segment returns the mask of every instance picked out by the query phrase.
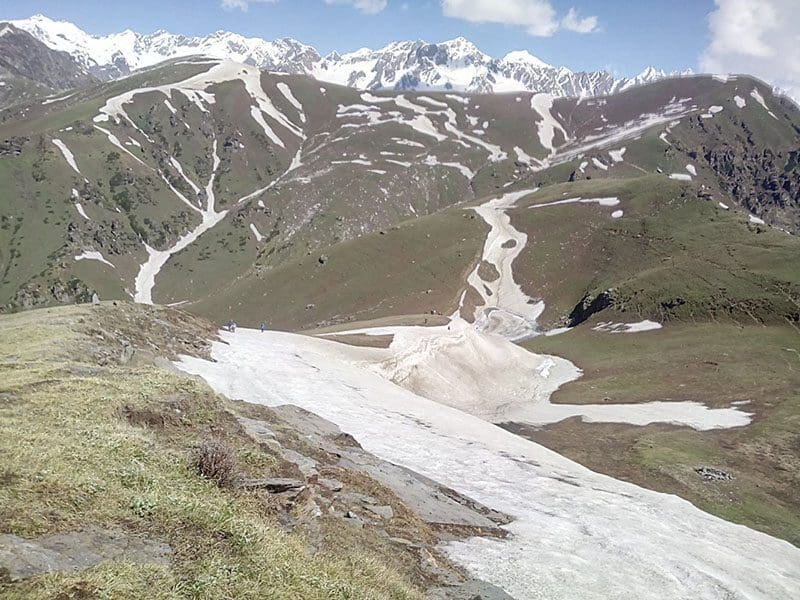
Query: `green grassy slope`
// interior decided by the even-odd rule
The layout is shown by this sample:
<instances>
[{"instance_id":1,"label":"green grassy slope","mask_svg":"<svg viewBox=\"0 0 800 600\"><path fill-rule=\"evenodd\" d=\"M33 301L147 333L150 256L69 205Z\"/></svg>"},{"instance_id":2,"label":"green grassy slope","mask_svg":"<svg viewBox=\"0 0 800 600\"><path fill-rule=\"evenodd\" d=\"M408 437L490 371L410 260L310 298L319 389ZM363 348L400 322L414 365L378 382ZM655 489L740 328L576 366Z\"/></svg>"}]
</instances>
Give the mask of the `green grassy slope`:
<instances>
[{"instance_id":1,"label":"green grassy slope","mask_svg":"<svg viewBox=\"0 0 800 600\"><path fill-rule=\"evenodd\" d=\"M311 555L303 528L285 534L279 524L287 519L280 500L261 491L218 486L190 469L190 456L204 440L221 437L232 450L243 473L252 477L295 475L270 448L250 440L236 420L238 408L197 381L153 367L147 360L118 364L123 338L144 351L169 354L203 346L202 338L213 333L202 321L171 311L111 305L94 308L85 306L32 311L0 317L0 455L0 532L29 538L93 526L168 544L172 550L169 564L141 566L120 557L79 572L51 573L11 584L0 572L0 595L4 598L104 597L113 598L419 598L413 560L368 529L324 526L323 548ZM250 407L246 415L272 422L269 411ZM347 484L355 491L365 484L355 479ZM285 425L273 421L276 432ZM396 535L415 535L400 529Z\"/></svg>"},{"instance_id":2,"label":"green grassy slope","mask_svg":"<svg viewBox=\"0 0 800 600\"><path fill-rule=\"evenodd\" d=\"M668 401L698 401L710 406L725 407L737 402L742 410L753 413L754 422L747 427L706 432L664 425L642 427L569 421L537 430L522 427L523 434L593 469L653 489L678 494L715 515L768 532L800 546L800 518L798 433L800 424L800 333L790 326L767 326L706 322L671 324L660 330L635 334L610 334L591 330L593 320L564 335L531 339L524 345L533 351L556 354L574 361L584 372L582 377L555 392L553 402L582 403ZM733 481L707 483L693 471L705 465L731 472Z\"/></svg>"},{"instance_id":3,"label":"green grassy slope","mask_svg":"<svg viewBox=\"0 0 800 600\"><path fill-rule=\"evenodd\" d=\"M474 212L457 207L436 214L401 223L396 227L321 249L273 269L255 270L238 279L233 285L209 290L202 301L188 305L188 309L220 322L232 318L242 325L256 326L263 320L271 327L297 330L343 322L368 320L391 316L429 313L450 314L455 310L467 276L479 257L486 234L486 226Z\"/></svg>"},{"instance_id":4,"label":"green grassy slope","mask_svg":"<svg viewBox=\"0 0 800 600\"><path fill-rule=\"evenodd\" d=\"M698 197L698 189L694 184L672 181L660 175L623 180L605 179L550 186L525 199L511 213L514 226L529 234L529 244L514 264L517 279L531 296L544 298L547 307L541 322L546 325L562 322L584 297L594 298L609 289L615 311L630 313L632 318L653 318L657 320L732 320L743 322L797 323L800 318L800 241L778 230L749 223L745 213L721 209L715 201ZM596 204L573 204L529 209L530 205L577 197L619 197L620 205L607 208ZM622 219L610 218L614 210L623 210Z\"/></svg>"}]
</instances>

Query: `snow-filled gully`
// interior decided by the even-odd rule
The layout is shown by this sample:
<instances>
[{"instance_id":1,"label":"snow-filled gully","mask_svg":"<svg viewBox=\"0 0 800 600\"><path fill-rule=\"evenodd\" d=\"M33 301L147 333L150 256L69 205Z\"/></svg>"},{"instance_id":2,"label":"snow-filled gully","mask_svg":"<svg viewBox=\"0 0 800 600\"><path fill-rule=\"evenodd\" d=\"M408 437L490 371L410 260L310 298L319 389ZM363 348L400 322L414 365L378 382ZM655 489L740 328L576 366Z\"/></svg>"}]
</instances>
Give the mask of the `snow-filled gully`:
<instances>
[{"instance_id":1,"label":"snow-filled gully","mask_svg":"<svg viewBox=\"0 0 800 600\"><path fill-rule=\"evenodd\" d=\"M211 85L236 79L242 82L253 103L250 108L251 116L277 146L286 148L284 141L268 123L265 115L287 132L300 139L301 145L286 171L267 185L234 201L232 205L240 205L256 197L270 189L301 164L302 143L306 137L302 127L293 122L275 106L261 84L261 72L257 68L229 61L210 63L208 71L200 73L180 82L160 86L134 89L108 99L93 119L95 128L103 132L111 143L147 169L155 170L129 151L110 130L102 127L97 123L127 121L148 140L152 142L126 114L125 105L133 101L134 96L150 92L160 92L166 96L164 103L174 115L177 111L169 101L173 92L181 93L203 113L209 113L208 107L216 102L215 95L207 90ZM148 258L141 266L135 280L134 302L153 304L152 295L156 277L170 258L196 241L201 235L221 222L229 211L216 211L213 186L221 163L215 137L212 149L212 172L204 189L206 201L205 207L199 206L197 200L188 198L172 185L164 173L158 171L159 176L176 197L190 209L200 215L201 223L180 237L172 246L164 250L155 249L144 243ZM302 106L285 83L280 82L277 89L296 109L301 123L305 123L306 117ZM178 174L199 197L201 188L189 178L178 160L170 156L170 163ZM71 154L59 140L53 140L73 169L79 172Z\"/></svg>"},{"instance_id":2,"label":"snow-filled gully","mask_svg":"<svg viewBox=\"0 0 800 600\"><path fill-rule=\"evenodd\" d=\"M240 330L212 347L213 362L184 356L177 365L185 371L202 376L216 390L233 398L266 405L296 404L337 424L377 456L414 470L513 517L507 539L475 538L444 544L445 553L476 576L497 585L519 600L608 598L785 599L800 597L800 550L789 543L709 515L678 497L650 491L591 471L543 447L491 424L499 416L536 423L552 422L571 416L638 423L665 420L702 428L746 425L749 416L734 409L714 410L688 403L653 403L631 406L572 406L549 404L549 396L558 386L580 374L566 359L534 355L509 340L534 331L541 307L529 299L514 281L511 264L528 240L513 228L505 211L527 192L516 192L491 201L475 209L490 227L482 258L495 266L501 278L488 283L472 272L469 283L480 293L484 285L494 286L477 309L475 325L455 314L447 326L374 328L363 333L395 335L390 348L363 348L295 334Z\"/></svg>"}]
</instances>

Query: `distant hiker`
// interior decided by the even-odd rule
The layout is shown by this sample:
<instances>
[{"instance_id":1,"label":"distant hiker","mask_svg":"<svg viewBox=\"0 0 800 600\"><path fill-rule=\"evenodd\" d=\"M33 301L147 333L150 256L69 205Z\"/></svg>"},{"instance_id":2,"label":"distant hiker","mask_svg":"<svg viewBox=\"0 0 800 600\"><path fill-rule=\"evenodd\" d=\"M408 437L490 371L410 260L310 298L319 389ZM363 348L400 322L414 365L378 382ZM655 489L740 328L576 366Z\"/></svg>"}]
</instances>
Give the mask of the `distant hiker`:
<instances>
[{"instance_id":1,"label":"distant hiker","mask_svg":"<svg viewBox=\"0 0 800 600\"><path fill-rule=\"evenodd\" d=\"M91 299L92 305L98 305L100 304L100 300L98 294L95 292L94 292Z\"/></svg>"},{"instance_id":2,"label":"distant hiker","mask_svg":"<svg viewBox=\"0 0 800 600\"><path fill-rule=\"evenodd\" d=\"M232 327L231 332L235 333L236 329L237 326L235 322L232 322Z\"/></svg>"},{"instance_id":3,"label":"distant hiker","mask_svg":"<svg viewBox=\"0 0 800 600\"><path fill-rule=\"evenodd\" d=\"M234 322L230 319L229 320L226 324L226 330L229 332L233 332L235 328L235 326Z\"/></svg>"},{"instance_id":4,"label":"distant hiker","mask_svg":"<svg viewBox=\"0 0 800 600\"><path fill-rule=\"evenodd\" d=\"M266 326L264 322L262 321L260 324L260 330L263 334L265 332L266 328Z\"/></svg>"}]
</instances>

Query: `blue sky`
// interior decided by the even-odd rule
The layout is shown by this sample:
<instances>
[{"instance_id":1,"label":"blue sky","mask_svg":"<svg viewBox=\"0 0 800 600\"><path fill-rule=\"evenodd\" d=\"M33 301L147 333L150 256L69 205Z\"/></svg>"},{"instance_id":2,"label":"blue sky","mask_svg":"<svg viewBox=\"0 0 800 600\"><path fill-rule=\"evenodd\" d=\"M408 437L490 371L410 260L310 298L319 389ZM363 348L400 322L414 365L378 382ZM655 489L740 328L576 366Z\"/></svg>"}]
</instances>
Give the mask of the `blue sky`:
<instances>
[{"instance_id":1,"label":"blue sky","mask_svg":"<svg viewBox=\"0 0 800 600\"><path fill-rule=\"evenodd\" d=\"M528 16L546 4L554 11L556 20L562 18L574 7L579 19L597 16L594 32L578 33L563 28L550 35L532 35L525 26L486 22L476 23L461 18L445 16L442 0L139 0L135 2L118 2L106 0L2 0L0 18L17 19L41 13L53 18L70 20L91 34L105 34L129 28L143 33L161 29L188 35L199 35L222 29L269 39L288 36L312 45L321 52L353 50L363 46L378 47L397 39L421 39L439 41L463 35L488 54L499 57L511 50L525 49L549 63L567 66L575 70L605 68L618 74L631 75L650 64L668 70L697 67L699 55L707 43L707 15L714 7L713 0L672 0L668 2L637 0L574 1L550 0L452 0L455 10L474 15L482 3L489 7L488 20L504 20L500 12L521 8ZM520 18L511 11L505 18L518 24ZM365 14L364 10L378 10L384 3L386 7L373 14ZM543 21L534 14L534 29ZM247 5L247 11L235 6Z\"/></svg>"}]
</instances>

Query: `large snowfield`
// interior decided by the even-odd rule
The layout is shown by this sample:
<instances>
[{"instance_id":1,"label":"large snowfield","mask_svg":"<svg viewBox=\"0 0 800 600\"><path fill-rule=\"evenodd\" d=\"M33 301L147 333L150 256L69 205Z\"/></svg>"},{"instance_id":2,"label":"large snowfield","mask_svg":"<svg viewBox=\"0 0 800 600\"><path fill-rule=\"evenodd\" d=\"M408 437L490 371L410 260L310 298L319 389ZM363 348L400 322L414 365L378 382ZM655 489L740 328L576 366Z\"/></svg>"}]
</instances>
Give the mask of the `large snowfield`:
<instances>
[{"instance_id":1,"label":"large snowfield","mask_svg":"<svg viewBox=\"0 0 800 600\"><path fill-rule=\"evenodd\" d=\"M444 551L475 576L501 587L518 600L537 599L787 599L800 597L800 550L789 543L709 515L676 496L653 492L591 471L547 449L491 423L512 420L542 425L580 414L583 419L632 423L669 422L704 429L747 425L750 416L734 408L713 410L696 403L655 402L636 405L551 405L549 396L561 385L580 376L580 370L565 359L532 354L511 340L542 332L535 321L544 306L525 295L513 278L512 262L527 242L527 236L513 228L505 211L530 191L509 193L474 209L490 226L482 259L494 265L500 276L492 285L493 294L480 294L485 304L476 308L473 324L461 317L461 307L446 326L373 328L358 333L394 336L389 348L363 348L298 334L241 330L212 345L213 362L184 356L177 366L206 380L215 390L232 398L270 406L293 404L318 414L356 437L365 449L382 458L418 472L511 517L508 539L474 538L445 544ZM468 283L478 290L486 283L473 271ZM631 325L638 335L649 335L640 323ZM599 209L616 203L589 202ZM504 249L508 238L518 243Z\"/></svg>"},{"instance_id":2,"label":"large snowfield","mask_svg":"<svg viewBox=\"0 0 800 600\"><path fill-rule=\"evenodd\" d=\"M215 362L184 356L177 366L204 378L215 390L230 397L269 406L293 404L325 417L356 437L365 449L380 457L419 472L516 519L506 527L512 536L508 539L474 538L446 545L448 555L475 575L499 586L519 600L534 599L622 598L761 599L792 599L800 597L800 550L787 542L707 514L680 498L647 490L593 472L542 447L469 414L423 398L354 363L360 355L340 343L295 334L238 329L236 334L223 333L211 352Z\"/></svg>"}]
</instances>

